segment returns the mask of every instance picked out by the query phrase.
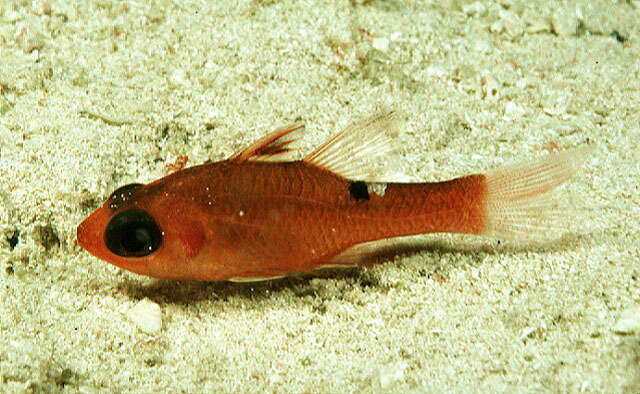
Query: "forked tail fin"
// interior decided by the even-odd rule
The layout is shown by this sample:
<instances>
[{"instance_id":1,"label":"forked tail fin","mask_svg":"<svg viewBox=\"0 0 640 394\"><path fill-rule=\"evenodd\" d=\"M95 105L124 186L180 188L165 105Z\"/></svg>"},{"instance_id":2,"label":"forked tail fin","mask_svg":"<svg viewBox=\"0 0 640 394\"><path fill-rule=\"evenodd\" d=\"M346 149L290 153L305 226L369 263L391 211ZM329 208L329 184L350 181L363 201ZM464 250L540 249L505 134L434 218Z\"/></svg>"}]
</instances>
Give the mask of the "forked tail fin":
<instances>
[{"instance_id":1,"label":"forked tail fin","mask_svg":"<svg viewBox=\"0 0 640 394\"><path fill-rule=\"evenodd\" d=\"M571 218L566 209L571 208L568 196L559 194L557 188L570 179L581 167L590 150L590 146L579 149L549 154L537 160L499 169L486 174L485 215L482 233L504 239L548 239L560 231L565 230Z\"/></svg>"}]
</instances>

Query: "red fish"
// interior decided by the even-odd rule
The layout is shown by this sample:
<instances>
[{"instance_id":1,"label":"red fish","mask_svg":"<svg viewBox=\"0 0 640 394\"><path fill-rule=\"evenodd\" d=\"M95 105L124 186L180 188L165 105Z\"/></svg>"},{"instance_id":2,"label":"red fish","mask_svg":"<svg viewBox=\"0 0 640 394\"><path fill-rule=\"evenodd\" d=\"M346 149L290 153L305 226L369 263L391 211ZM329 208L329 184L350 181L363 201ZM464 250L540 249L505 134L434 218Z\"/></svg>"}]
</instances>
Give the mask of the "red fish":
<instances>
[{"instance_id":1,"label":"red fish","mask_svg":"<svg viewBox=\"0 0 640 394\"><path fill-rule=\"evenodd\" d=\"M386 134L395 127L392 114L381 114L349 127L326 142L301 160L291 160L296 133L303 128L298 123L277 130L226 160L180 169L149 184L131 184L116 189L103 204L77 227L78 244L95 256L117 266L136 273L157 278L216 281L221 280L244 281L268 279L311 270L328 265L354 263L362 251L358 246L382 239L425 233L465 233L517 239L545 233L556 216L554 194L549 192L567 181L580 167L584 150L551 153L535 161L498 170L435 183L402 183L371 181L370 167L361 161L388 151L390 137Z\"/></svg>"}]
</instances>

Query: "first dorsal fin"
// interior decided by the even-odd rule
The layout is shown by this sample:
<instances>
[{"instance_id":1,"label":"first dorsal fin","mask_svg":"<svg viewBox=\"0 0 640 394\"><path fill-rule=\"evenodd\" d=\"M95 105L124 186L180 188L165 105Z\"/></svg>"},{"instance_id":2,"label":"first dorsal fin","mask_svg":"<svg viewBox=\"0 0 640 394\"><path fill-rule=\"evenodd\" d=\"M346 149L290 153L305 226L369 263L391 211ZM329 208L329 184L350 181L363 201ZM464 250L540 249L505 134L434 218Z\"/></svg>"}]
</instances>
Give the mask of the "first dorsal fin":
<instances>
[{"instance_id":1,"label":"first dorsal fin","mask_svg":"<svg viewBox=\"0 0 640 394\"><path fill-rule=\"evenodd\" d=\"M333 172L346 178L369 179L373 176L371 165L375 158L391 151L393 146L393 141L390 134L396 130L395 124L398 116L393 112L385 112L373 116L360 122L353 124L324 143L302 160L307 163Z\"/></svg>"},{"instance_id":2,"label":"first dorsal fin","mask_svg":"<svg viewBox=\"0 0 640 394\"><path fill-rule=\"evenodd\" d=\"M277 129L255 142L246 148L233 154L229 159L235 161L285 161L289 159L294 150L291 144L298 140L299 136L294 135L294 133L303 129L304 125L300 123L295 123Z\"/></svg>"}]
</instances>

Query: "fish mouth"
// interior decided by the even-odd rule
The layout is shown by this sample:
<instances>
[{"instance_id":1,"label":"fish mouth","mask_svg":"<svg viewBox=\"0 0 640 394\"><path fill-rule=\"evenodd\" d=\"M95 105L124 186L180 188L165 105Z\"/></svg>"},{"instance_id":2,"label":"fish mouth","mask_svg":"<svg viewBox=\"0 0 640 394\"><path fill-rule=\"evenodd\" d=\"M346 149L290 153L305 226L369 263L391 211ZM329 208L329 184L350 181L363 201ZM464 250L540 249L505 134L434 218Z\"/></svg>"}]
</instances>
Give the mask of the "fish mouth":
<instances>
[{"instance_id":1,"label":"fish mouth","mask_svg":"<svg viewBox=\"0 0 640 394\"><path fill-rule=\"evenodd\" d=\"M99 209L93 213L79 224L77 228L76 235L78 245L90 253L95 255L100 249L103 242L101 232L101 228L105 227L100 225L104 222L104 215L101 209Z\"/></svg>"},{"instance_id":2,"label":"fish mouth","mask_svg":"<svg viewBox=\"0 0 640 394\"><path fill-rule=\"evenodd\" d=\"M89 228L88 222L87 224L89 217L82 222L78 225L76 233L77 241L78 245L84 249L86 250L88 245L88 226Z\"/></svg>"}]
</instances>

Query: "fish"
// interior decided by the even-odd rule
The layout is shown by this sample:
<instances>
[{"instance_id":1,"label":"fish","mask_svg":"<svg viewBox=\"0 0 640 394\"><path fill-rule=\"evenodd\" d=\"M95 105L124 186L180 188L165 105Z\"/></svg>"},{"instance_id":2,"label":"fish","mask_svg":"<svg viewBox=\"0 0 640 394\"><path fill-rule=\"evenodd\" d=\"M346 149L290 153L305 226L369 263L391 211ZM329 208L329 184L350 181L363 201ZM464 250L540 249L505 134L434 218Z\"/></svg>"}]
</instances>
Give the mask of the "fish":
<instances>
[{"instance_id":1,"label":"fish","mask_svg":"<svg viewBox=\"0 0 640 394\"><path fill-rule=\"evenodd\" d=\"M300 141L304 126L298 123L279 128L225 160L186 167L185 157L180 157L167 175L147 184L133 183L117 188L102 205L77 226L77 243L89 253L118 267L148 277L177 280L222 281L244 282L272 279L299 273L307 273L323 267L359 264L366 253L378 243L398 237L430 233L459 233L517 240L548 236L566 214L560 207L557 190L582 167L588 148L553 152L523 163L440 182L395 182L375 175L374 161L391 152L399 116L392 111L380 113L350 125L302 158L296 144Z\"/></svg>"}]
</instances>

